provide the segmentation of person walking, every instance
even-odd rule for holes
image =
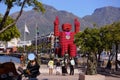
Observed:
[[[60,61],[61,60],[57,59],[56,66],[56,75],[60,75],[61,66]]]
[[[70,58],[70,75],[74,75],[74,70],[75,62],[73,58]]]
[[[48,63],[49,71],[49,75],[52,75],[53,74],[54,62],[52,57]]]
[[[67,73],[68,75],[67,68],[67,63],[65,58],[64,58],[61,63],[62,65],[62,74],[64,77]]]

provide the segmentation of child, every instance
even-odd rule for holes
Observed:
[[[54,63],[53,59],[49,59],[51,60],[48,62],[49,71],[49,75],[52,75],[53,73]]]

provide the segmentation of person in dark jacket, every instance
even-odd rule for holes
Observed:
[[[60,61],[61,60],[57,59],[56,66],[56,75],[60,75],[61,67]]]
[[[37,61],[36,56],[34,53],[29,53],[28,56],[29,61],[26,68],[25,73],[26,73],[26,77],[29,77],[29,80],[37,80],[36,76],[37,77],[40,73],[39,70],[40,66]]]
[[[64,77],[67,73],[68,75],[67,68],[67,59],[65,58],[61,61],[62,69],[62,74]]]
[[[70,58],[70,75],[74,75],[74,70],[75,62],[73,58]]]
[[[31,60],[33,61],[29,61],[27,67],[26,71],[28,74],[29,78],[35,78],[40,74],[39,69],[40,67],[37,61],[35,60]]]

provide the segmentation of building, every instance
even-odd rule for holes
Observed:
[[[46,35],[42,34],[44,35],[39,36],[38,35],[36,39],[36,37],[32,40],[32,44],[35,45],[45,44],[43,45],[42,46],[42,50],[46,49],[50,50],[47,52],[51,52],[52,49],[54,49],[54,33],[52,32]],[[51,45],[49,49],[44,46],[44,45],[48,45],[49,43]]]
[[[5,48],[5,42],[1,41],[0,42],[0,53],[4,52]]]
[[[30,46],[32,44],[31,41],[22,41],[18,38],[13,38],[15,39],[12,39],[9,41],[8,42],[0,41],[0,52],[6,52],[8,55],[10,52],[14,52],[12,53],[17,52],[17,47],[23,47],[25,45]]]
[[[33,43],[29,40],[30,41],[18,41],[17,46],[18,47],[24,47],[24,45],[27,46],[31,46],[32,44]]]

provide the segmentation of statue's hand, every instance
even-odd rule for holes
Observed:
[[[77,26],[80,26],[80,24],[77,18],[74,20],[74,24],[77,28]]]
[[[54,22],[54,25],[59,25],[59,20],[57,15],[56,18]]]

